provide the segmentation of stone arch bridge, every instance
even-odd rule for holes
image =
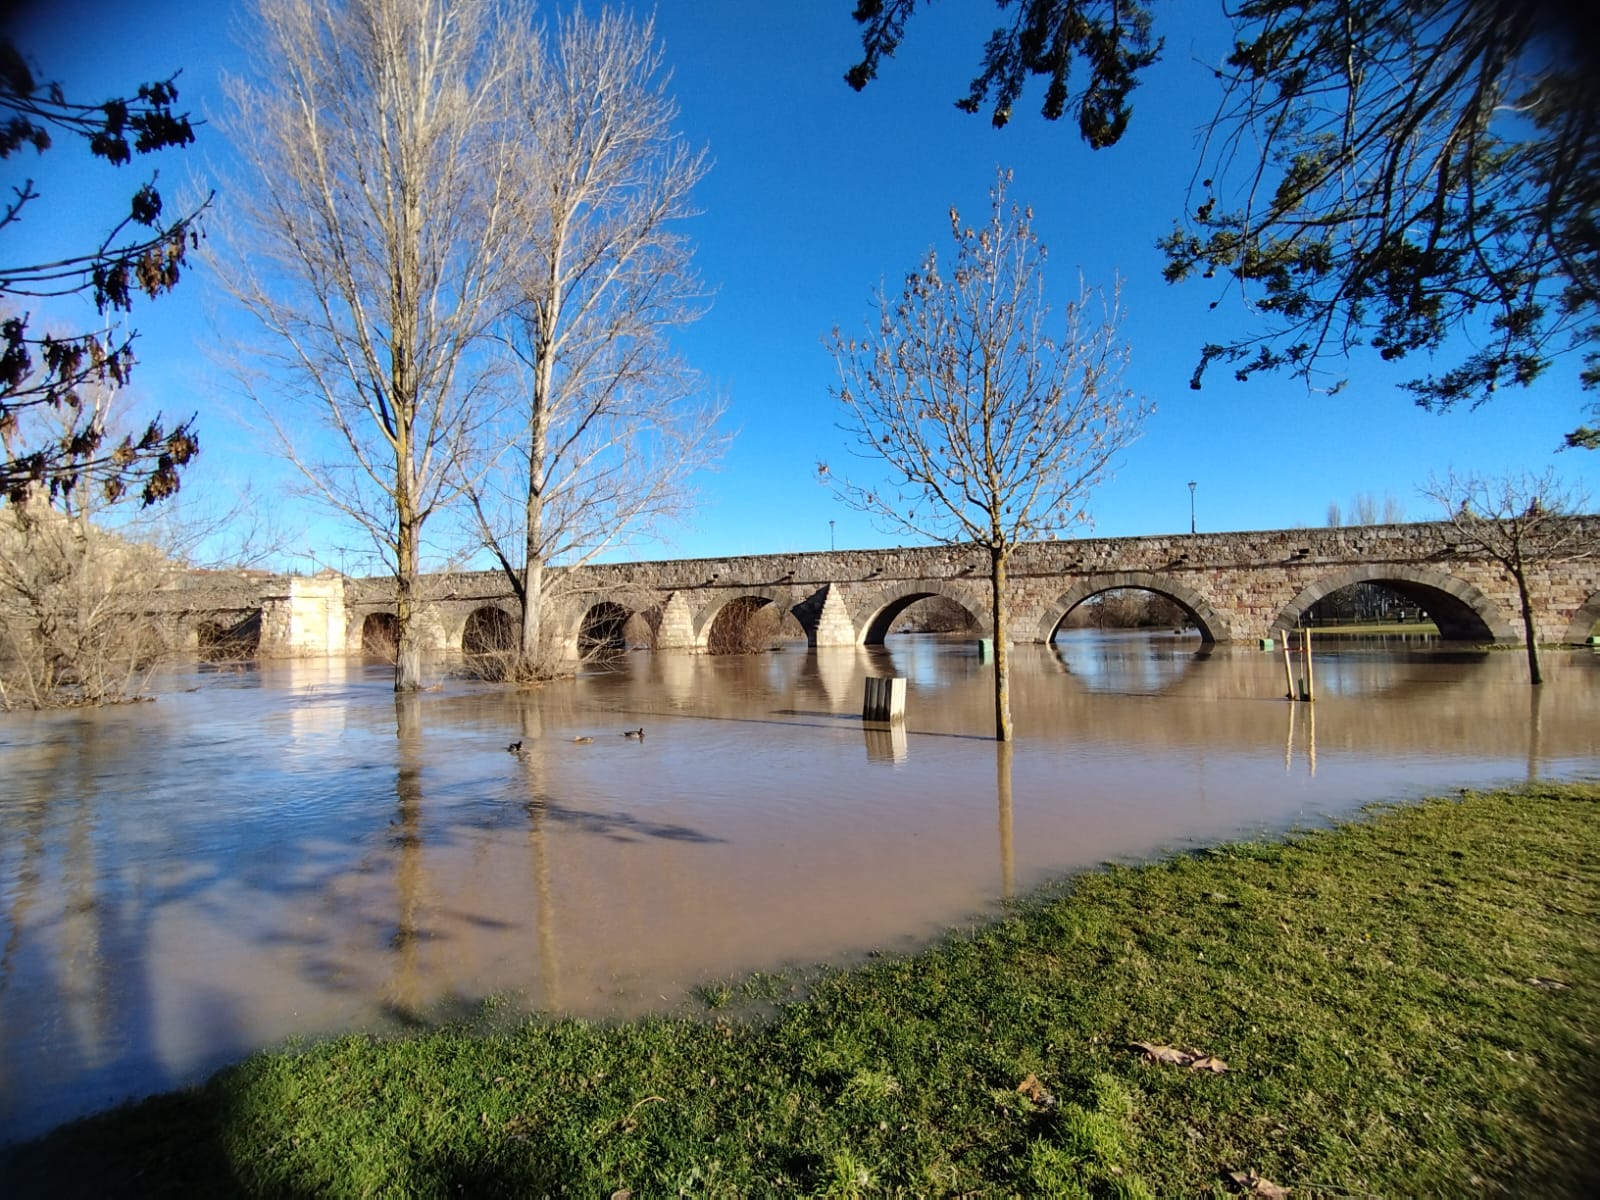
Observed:
[[[1449,524],[1412,524],[1044,542],[1020,546],[1010,556],[1008,586],[1012,641],[1047,642],[1071,608],[1102,591],[1137,587],[1168,597],[1186,610],[1206,641],[1256,640],[1294,626],[1314,603],[1338,589],[1360,582],[1381,583],[1431,615],[1444,638],[1479,643],[1520,643],[1522,628],[1515,584],[1496,562],[1461,545]],[[547,585],[556,597],[552,623],[569,649],[619,638],[623,620],[640,612],[650,621],[658,650],[705,651],[719,615],[731,605],[774,605],[796,617],[812,646],[877,644],[903,610],[924,597],[946,597],[970,611],[986,636],[992,630],[987,555],[971,546],[802,553],[616,564],[550,572]],[[266,654],[311,655],[360,651],[393,617],[389,582],[385,579],[325,576],[259,578],[224,602],[214,588],[212,626],[259,612],[261,651]],[[458,650],[508,635],[520,623],[514,596],[499,571],[430,577],[425,640],[436,650]],[[1600,517],[1573,517],[1585,556],[1538,566],[1531,573],[1538,637],[1552,643],[1584,643],[1600,616]],[[199,601],[190,620],[206,616]]]

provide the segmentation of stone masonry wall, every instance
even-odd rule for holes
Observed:
[[[1463,550],[1447,524],[1421,523],[1112,539],[1090,538],[1028,544],[1014,551],[1008,566],[1011,641],[1045,641],[1071,606],[1100,591],[1119,586],[1146,587],[1171,596],[1195,614],[1206,636],[1218,641],[1253,640],[1292,625],[1313,602],[1340,587],[1364,580],[1383,581],[1415,599],[1439,621],[1446,636],[1510,643],[1522,640],[1514,583],[1496,562]],[[559,595],[555,617],[574,649],[587,611],[604,602],[652,615],[661,649],[703,650],[718,612],[738,596],[757,596],[793,612],[815,645],[845,645],[878,640],[895,614],[921,595],[944,595],[962,604],[991,632],[987,554],[969,546],[822,552],[601,565],[547,574],[548,586]],[[1532,574],[1541,641],[1583,640],[1600,611],[1600,517],[1572,518],[1590,557],[1538,567]],[[500,572],[470,572],[432,578],[431,640],[441,649],[459,649],[468,616],[487,604],[518,615],[514,596]],[[360,648],[362,623],[372,613],[392,611],[390,580],[349,579],[344,590],[343,633],[329,632],[325,653]],[[287,639],[300,652],[313,652],[302,629]]]

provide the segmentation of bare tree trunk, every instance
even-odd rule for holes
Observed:
[[[1538,640],[1532,607],[1532,603],[1524,569],[1518,565],[1513,571],[1517,587],[1525,634],[1526,651],[1530,675],[1530,685],[1535,686],[1541,685],[1543,680],[1538,648]]]
[[[1010,742],[998,742],[996,749],[996,766],[998,825],[1000,856],[1002,897],[1009,900],[1015,894],[1015,868],[1013,822],[1013,799],[1012,776],[1013,750]]]
[[[420,216],[406,202],[402,219],[408,236],[404,237],[392,282],[394,300],[390,358],[390,419],[394,452],[394,499],[396,530],[396,621],[398,633],[394,686],[397,693],[418,691],[422,686],[422,646],[417,620],[420,610],[420,541],[423,522],[414,485],[414,415],[417,409],[413,379],[414,361],[407,316],[416,303],[411,290],[418,273],[412,231],[421,228]]]
[[[542,489],[530,485],[526,509],[526,551],[522,593],[523,605],[520,648],[516,675],[524,680],[536,677],[541,668],[542,641],[544,637],[543,614],[544,591],[543,504]]]
[[[549,289],[536,305],[539,316],[532,385],[533,390],[528,433],[528,488],[525,503],[524,525],[523,614],[517,674],[522,679],[536,678],[543,668],[543,574],[547,555],[545,521],[546,490],[548,482],[548,441],[555,359],[549,331],[560,325],[561,291],[554,283],[561,270],[561,242],[558,238],[549,259]]]
[[[997,741],[1008,742],[1012,740],[1012,724],[1009,703],[1008,625],[1004,595],[1006,584],[1006,569],[1009,546],[1003,545],[990,546],[991,568],[991,584],[995,673],[995,736]]]
[[[417,619],[421,606],[417,592],[420,573],[418,536],[419,524],[403,492],[397,495],[396,623],[398,632],[395,666],[395,692],[418,691],[422,686],[422,654],[421,633]]]
[[[524,602],[518,675],[522,679],[532,679],[540,669],[540,648],[544,634],[542,605],[544,564],[541,557],[530,555],[524,570]]]

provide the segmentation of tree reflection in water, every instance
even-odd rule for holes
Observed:
[[[1220,646],[1204,654],[1180,637],[1073,634],[1048,647],[1017,647],[1012,682],[1018,741],[995,747],[988,670],[971,638],[892,634],[883,646],[719,657],[628,655],[604,672],[530,693],[454,681],[439,692],[397,698],[382,663],[271,663],[245,675],[175,674],[158,703],[92,713],[14,715],[0,731],[0,1138],[21,1136],[130,1093],[175,1085],[281,1038],[434,1020],[491,993],[522,998],[529,1007],[605,1017],[675,1007],[702,981],[916,945],[1062,872],[1347,814],[1368,802],[1512,780],[1592,773],[1600,746],[1600,656],[1555,655],[1545,688],[1527,688],[1516,655],[1431,653],[1352,643],[1318,651],[1316,704],[1285,704],[1281,662],[1252,648]],[[905,725],[868,731],[859,720],[865,676],[888,673],[909,678]]]

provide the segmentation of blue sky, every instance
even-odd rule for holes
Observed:
[[[1005,131],[954,109],[996,16],[983,0],[945,0],[913,21],[899,55],[861,95],[841,80],[860,50],[848,0],[662,0],[654,10],[686,136],[707,147],[715,165],[697,193],[702,214],[689,224],[699,271],[715,297],[709,314],[679,338],[683,354],[727,398],[734,441],[720,468],[700,479],[701,505],[644,557],[726,555],[894,545],[906,539],[846,507],[814,479],[816,462],[857,477],[873,466],[851,458],[829,390],[835,372],[822,340],[832,327],[860,328],[880,280],[894,289],[930,245],[945,247],[949,206],[979,215],[998,166],[1015,171],[1011,196],[1031,205],[1048,254],[1047,277],[1063,303],[1084,279],[1107,287],[1122,274],[1132,361],[1126,380],[1157,405],[1143,435],[1091,501],[1095,535],[1130,536],[1187,531],[1192,479],[1200,531],[1323,525],[1330,500],[1346,506],[1357,493],[1394,496],[1412,520],[1434,515],[1417,490],[1433,472],[1552,468],[1596,497],[1597,453],[1553,453],[1588,404],[1571,365],[1559,364],[1534,391],[1508,393],[1481,409],[1434,416],[1416,408],[1395,385],[1421,368],[1356,359],[1345,391],[1331,398],[1284,376],[1239,384],[1215,368],[1200,392],[1187,387],[1201,342],[1227,338],[1246,317],[1231,297],[1211,312],[1212,284],[1164,285],[1155,243],[1181,209],[1216,86],[1207,67],[1227,47],[1228,29],[1211,2],[1158,5],[1166,55],[1136,95],[1133,127],[1118,147],[1091,153],[1070,124],[1043,122],[1031,93]],[[240,69],[233,5],[218,3],[95,4],[64,0],[19,29],[40,74],[96,101],[181,67],[182,102],[198,114],[219,109],[218,72]],[[139,309],[138,401],[174,416],[199,411],[203,455],[184,483],[186,504],[236,493],[249,481],[271,495],[286,473],[265,442],[236,421],[228,386],[204,356],[210,288],[197,273],[171,295]],[[129,168],[84,167],[84,157],[61,149],[37,161],[9,160],[7,186],[20,171],[38,177],[46,197],[3,252],[19,260],[131,191]],[[338,562],[338,547],[357,547],[359,536],[285,500],[279,517],[291,536],[285,563]],[[165,191],[228,157],[215,128],[203,128],[198,147],[159,162]]]

